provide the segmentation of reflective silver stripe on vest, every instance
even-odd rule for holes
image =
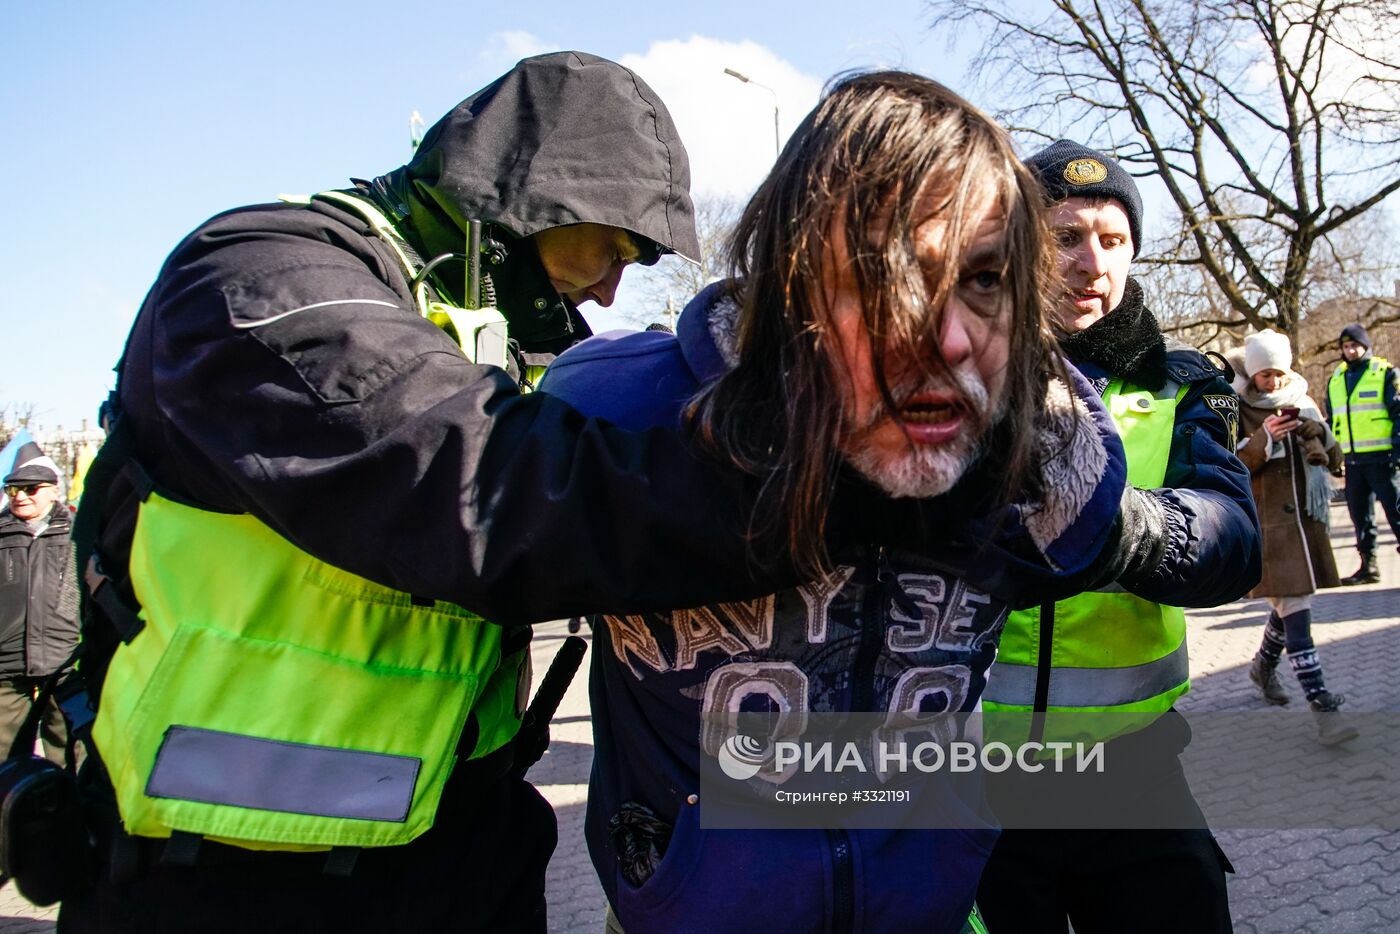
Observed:
[[[1383,403],[1360,403],[1346,406],[1345,410],[1353,413],[1369,411],[1380,411],[1384,409]]]
[[[278,741],[182,726],[168,728],[145,791],[148,796],[327,817],[402,822],[407,818],[421,762],[418,758]]]
[[[1184,640],[1173,652],[1157,660],[1140,665],[1120,668],[1080,668],[1055,666],[1051,671],[1047,704],[1052,708],[1091,708],[1112,707],[1153,698],[1185,683],[1189,678],[1188,648]],[[1037,666],[997,662],[990,669],[982,700],[994,703],[1029,707],[1034,705]]]
[[[1353,451],[1360,451],[1382,449],[1390,449],[1392,445],[1390,439],[1373,439],[1375,440],[1354,441],[1348,442]]]

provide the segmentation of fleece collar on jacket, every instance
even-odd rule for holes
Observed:
[[[687,304],[677,323],[677,337],[684,359],[699,384],[703,386],[717,379],[738,363],[736,327],[738,318],[738,306],[729,293],[729,282],[722,281],[710,284]]]
[[[1060,343],[1067,355],[1078,364],[1092,364],[1106,373],[1155,392],[1161,390],[1168,380],[1167,352],[1166,341],[1155,318],[1145,305],[1142,288],[1135,278],[1129,278],[1122,300],[1118,306],[1085,329],[1063,338]]]

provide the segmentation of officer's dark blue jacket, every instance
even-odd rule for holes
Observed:
[[[1257,584],[1262,574],[1261,539],[1249,472],[1234,454],[1238,441],[1238,397],[1223,374],[1202,353],[1176,340],[1164,340],[1155,318],[1143,304],[1143,292],[1136,280],[1130,278],[1121,304],[1108,315],[1062,343],[1071,361],[1100,393],[1114,376],[1155,391],[1170,383],[1185,389],[1177,405],[1169,459],[1162,487],[1149,492],[1162,503],[1167,527],[1166,549],[1154,572],[1125,583],[1136,596],[1169,606],[1210,607],[1239,599]]]

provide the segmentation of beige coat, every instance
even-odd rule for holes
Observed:
[[[1250,594],[1252,598],[1308,595],[1320,588],[1339,586],[1339,579],[1326,525],[1306,513],[1306,463],[1323,464],[1334,470],[1341,468],[1341,451],[1323,423],[1304,417],[1299,428],[1285,437],[1286,456],[1269,460],[1269,435],[1263,428],[1263,420],[1274,411],[1248,405],[1248,390],[1240,410],[1243,441],[1237,455],[1252,473],[1252,485],[1263,537],[1263,578]],[[1316,410],[1316,404],[1307,398],[1306,404]]]

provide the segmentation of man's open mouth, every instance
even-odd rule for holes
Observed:
[[[904,403],[899,410],[900,419],[906,423],[926,425],[945,423],[961,415],[962,406],[955,398],[941,394],[921,394]]]

